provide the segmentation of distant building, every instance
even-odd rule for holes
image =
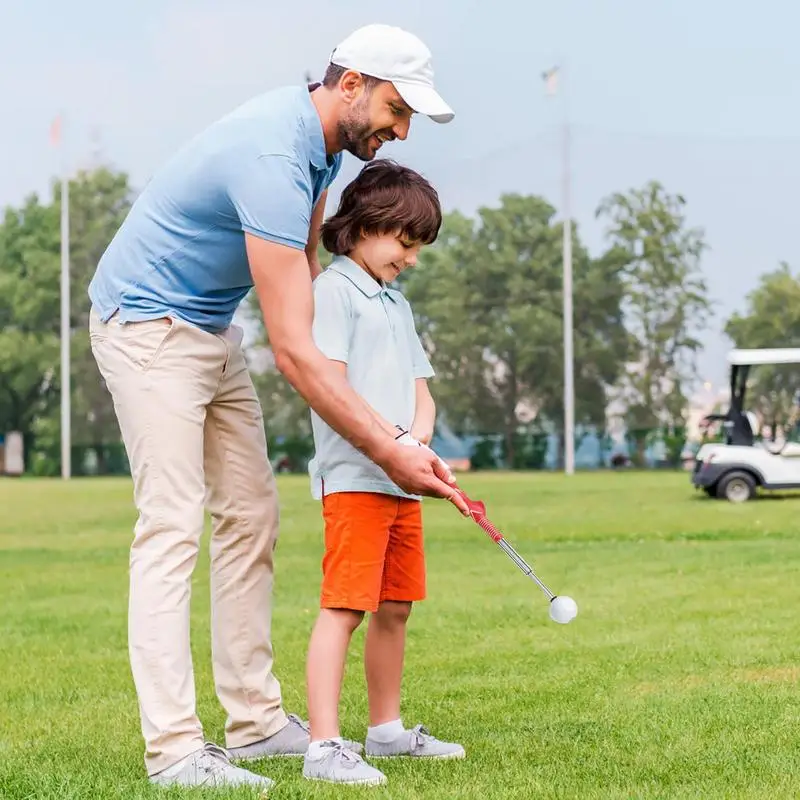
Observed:
[[[430,446],[442,460],[454,471],[468,471],[471,467],[470,448],[469,444],[458,437],[450,428],[445,421],[440,418],[436,424],[436,431]]]

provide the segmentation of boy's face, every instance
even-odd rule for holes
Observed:
[[[370,235],[361,239],[349,256],[355,261],[376,280],[380,282],[391,283],[405,270],[416,265],[418,253],[423,245],[419,242],[413,242],[401,233],[397,234]]]

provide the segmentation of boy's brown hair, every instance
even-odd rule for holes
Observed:
[[[321,237],[324,248],[334,255],[345,255],[353,249],[362,235],[382,235],[396,232],[414,242],[429,244],[436,240],[442,221],[442,212],[437,192],[425,178],[413,170],[385,158],[368,163],[342,193],[338,209],[321,227]]]

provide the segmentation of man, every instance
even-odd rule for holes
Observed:
[[[304,755],[309,741],[307,725],[282,711],[280,687],[273,674],[270,629],[273,553],[278,533],[278,498],[266,448],[262,413],[241,350],[241,330],[231,324],[234,311],[253,285],[257,293],[277,367],[322,419],[381,467],[391,479],[409,492],[447,498],[467,513],[450,475],[429,449],[399,445],[312,342],[312,279],[321,271],[316,253],[327,188],[339,171],[343,150],[370,161],[385,141],[406,138],[414,111],[447,123],[454,114],[433,88],[430,52],[416,36],[391,26],[373,25],[357,30],[335,49],[322,86],[280,89],[252,99],[190,141],[148,184],[101,259],[89,289],[92,304],[90,335],[94,354],[112,397],[132,471],[138,517],[130,557],[129,646],[132,670],[139,701],[147,772],[156,784],[271,786],[271,780],[232,765],[231,758],[250,759],[273,755]],[[212,516],[211,558],[213,667],[217,694],[227,713],[226,743],[231,753],[206,742],[197,716],[189,637],[190,584],[202,530],[204,506]]]

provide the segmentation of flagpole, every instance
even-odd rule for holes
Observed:
[[[70,314],[69,237],[69,184],[63,132],[63,115],[61,115],[59,138],[61,181],[61,253],[60,288],[61,302],[60,306],[61,320],[60,332],[61,358],[61,470],[63,479],[71,479],[71,392],[70,369],[70,345],[71,337]]]
[[[573,475],[575,467],[575,429],[574,366],[573,295],[571,208],[571,161],[570,156],[571,134],[566,100],[565,96],[563,101],[564,113],[561,129],[563,233],[562,250],[563,276],[563,347],[564,369],[564,469],[566,475]],[[558,80],[563,74],[563,68],[557,67],[544,73],[548,94],[555,95]]]

